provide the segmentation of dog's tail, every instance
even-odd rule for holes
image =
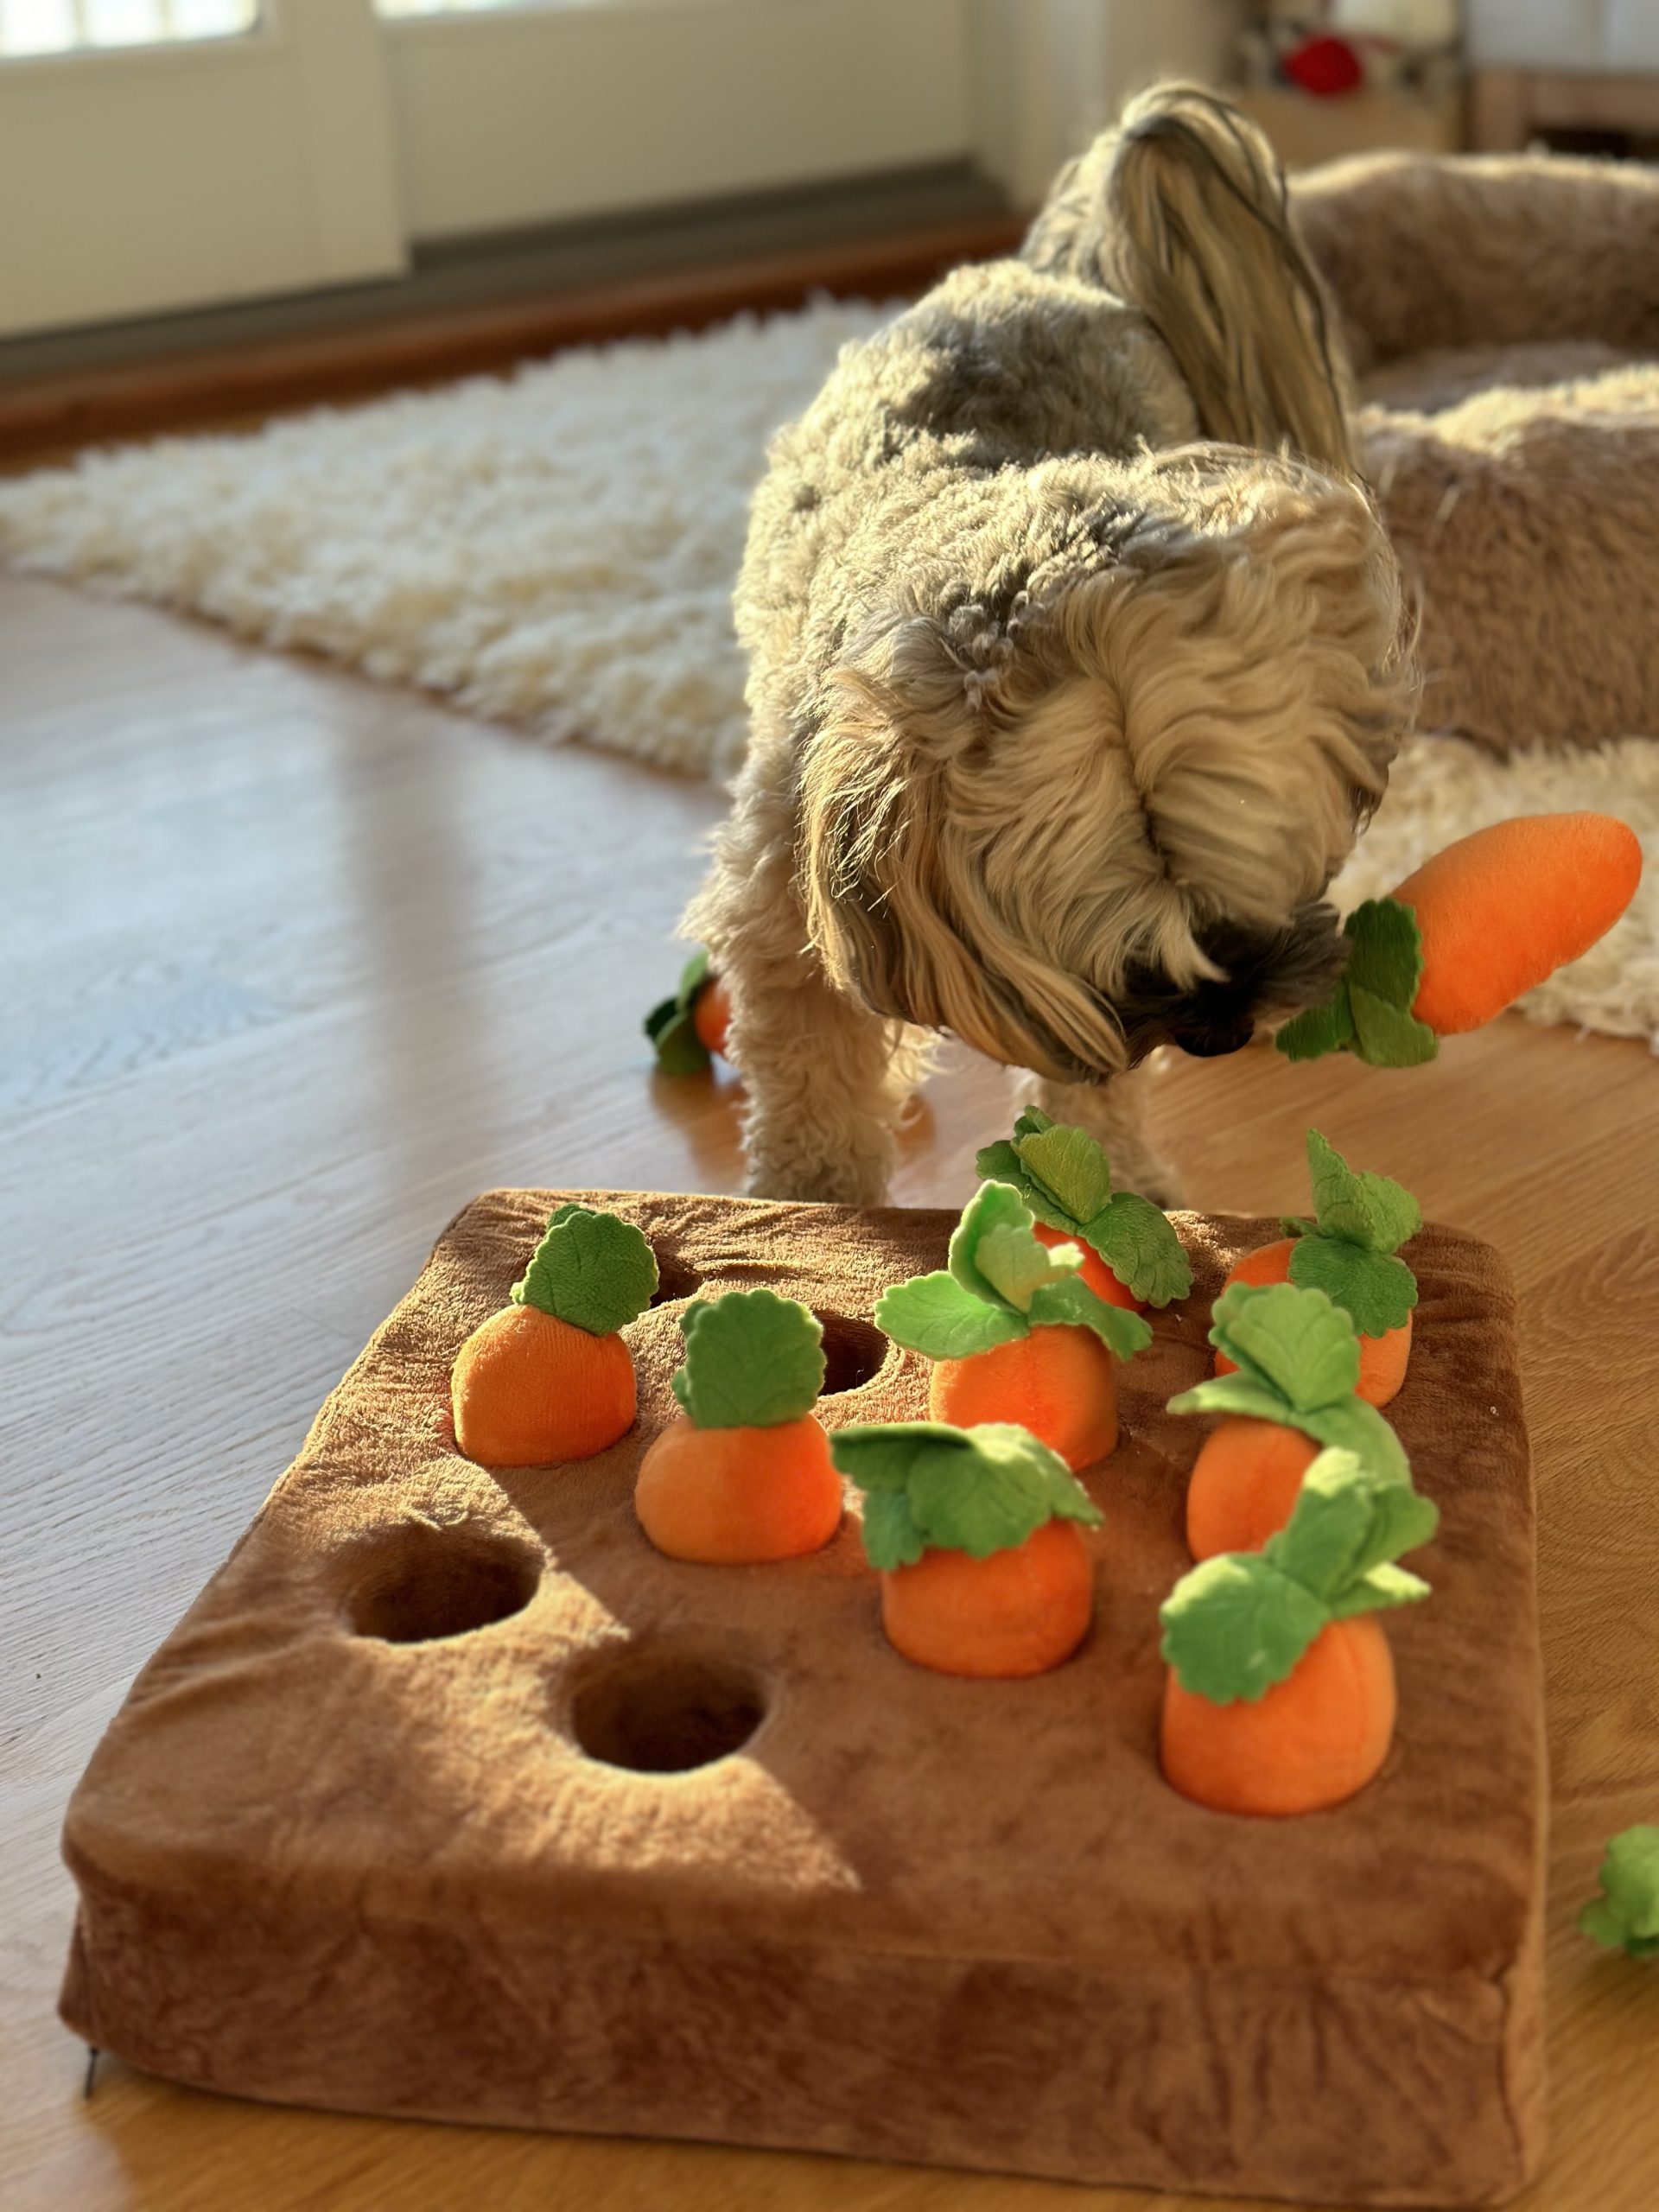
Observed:
[[[1292,226],[1282,174],[1263,136],[1226,102],[1193,86],[1155,86],[1130,103],[1106,150],[1101,274],[1112,289],[1144,311],[1166,345],[1192,394],[1207,438],[1270,450],[1287,444],[1318,465],[1355,473],[1336,346],[1321,284]]]

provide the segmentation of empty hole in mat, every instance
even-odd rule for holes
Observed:
[[[465,1522],[443,1527],[411,1518],[355,1546],[347,1558],[346,1618],[356,1634],[397,1643],[417,1643],[459,1637],[510,1617],[523,1609],[535,1593],[542,1573],[540,1554],[522,1542]]]
[[[645,1774],[676,1774],[708,1765],[738,1751],[757,1731],[767,1710],[764,1689],[755,1675],[728,1661],[682,1649],[646,1648],[608,1660],[576,1686],[569,1719],[576,1741],[588,1756],[607,1764]]]
[[[826,1370],[822,1395],[828,1396],[851,1391],[873,1380],[884,1365],[890,1348],[887,1338],[872,1324],[830,1311],[814,1309],[823,1331],[823,1344]]]
[[[673,1252],[659,1245],[653,1245],[658,1272],[658,1287],[650,1301],[652,1307],[692,1297],[701,1288],[703,1279],[697,1272]]]

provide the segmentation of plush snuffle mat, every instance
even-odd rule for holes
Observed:
[[[873,1325],[884,1287],[942,1264],[954,1216],[627,1193],[598,1200],[645,1232],[661,1276],[657,1302],[625,1332],[639,1375],[639,1420],[619,1444],[577,1465],[491,1471],[460,1456],[450,1422],[450,1363],[521,1272],[556,1196],[498,1191],[467,1207],[340,1385],[233,1554],[141,1675],[73,1799],[66,1844],[81,1899],[62,2009],[86,2040],[175,2081],[259,2099],[383,2114],[730,2141],[1134,2185],[1378,2204],[1485,2204],[1520,2189],[1541,2156],[1541,1866],[1545,1778],[1529,1474],[1507,1278],[1485,1245],[1431,1225],[1411,1245],[1420,1294],[1408,1374],[1388,1414],[1441,1523],[1417,1558],[1433,1597],[1390,1616],[1401,1721],[1382,1774],[1344,1806],[1293,1821],[1229,1817],[1178,1796],[1159,1771],[1160,1601],[1186,1568],[1182,1497],[1205,1426],[1166,1407],[1210,1371],[1209,1307],[1231,1262],[1278,1232],[1263,1220],[1175,1216],[1196,1279],[1120,1376],[1122,1441],[1091,1471],[1094,1626],[1074,1658],[1034,1680],[970,1681],[907,1663],[884,1640],[850,1489],[840,1533],[814,1556],[766,1567],[689,1566],[652,1548],[632,1510],[639,1462],[669,1419],[687,1300],[769,1286],[813,1307],[824,1324],[826,1427],[918,1417],[926,1368]]]

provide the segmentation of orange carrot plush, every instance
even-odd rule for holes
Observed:
[[[556,1209],[522,1280],[512,1286],[511,1302],[484,1322],[462,1344],[452,1370],[452,1400],[457,1444],[466,1456],[486,1465],[520,1466],[582,1459],[607,1448],[632,1426],[637,1407],[635,1375],[629,1348],[617,1332],[643,1312],[658,1286],[658,1263],[643,1233],[616,1217],[568,1203]]]
[[[726,1057],[731,1013],[729,996],[724,982],[712,975],[708,951],[699,949],[684,965],[675,995],[655,1007],[645,1019],[644,1030],[654,1046],[658,1067],[664,1073],[676,1075],[701,1071],[709,1065],[712,1056]]]
[[[1439,1038],[1480,1027],[1603,937],[1624,914],[1641,880],[1640,842],[1625,823],[1589,811],[1516,817],[1470,834],[1434,856],[1386,899],[1364,902],[1344,925],[1352,944],[1348,966],[1332,1001],[1294,1016],[1276,1034],[1277,1048],[1294,1060],[1344,1048],[1376,1066],[1418,1065],[1436,1056]]]
[[[1170,1666],[1161,1721],[1161,1760],[1166,1778],[1183,1795],[1217,1812],[1287,1816],[1338,1805],[1373,1779],[1389,1753],[1397,1712],[1392,1654],[1375,1613],[1426,1598],[1428,1586],[1392,1563],[1433,1535],[1439,1516],[1431,1501],[1366,1469],[1350,1452],[1328,1450],[1310,1465],[1292,1518],[1261,1552],[1217,1554],[1185,1576],[1162,1608],[1163,1655]]]
[[[1306,1470],[1322,1447],[1346,1447],[1377,1478],[1409,1489],[1410,1467],[1395,1432],[1375,1408],[1357,1394],[1362,1354],[1349,1318],[1320,1289],[1285,1284],[1258,1287],[1236,1284],[1217,1298],[1210,1335],[1228,1370],[1169,1402],[1173,1413],[1216,1412],[1226,1416],[1201,1447],[1189,1482],[1186,1503],[1186,1539],[1195,1558],[1259,1549],[1291,1519]]]
[[[844,1427],[830,1439],[835,1465],[865,1491],[863,1533],[867,1557],[881,1575],[883,1628],[896,1649],[917,1663],[955,1675],[1011,1678],[1037,1675],[1062,1663],[1086,1636],[1092,1613],[1093,1569],[1079,1525],[1098,1525],[1103,1516],[1058,1457],[1022,1427],[993,1424],[968,1430],[931,1422]]]
[[[1051,1250],[1072,1242],[1083,1251],[1080,1280],[1100,1298],[1129,1310],[1160,1307],[1187,1294],[1192,1286],[1191,1264],[1167,1216],[1150,1201],[1133,1192],[1114,1191],[1107,1159],[1098,1141],[1080,1128],[1057,1123],[1034,1106],[1020,1113],[1012,1139],[985,1147],[977,1154],[976,1167],[982,1179],[1006,1184],[1015,1189],[1033,1217],[1033,1234]]]
[[[767,1562],[810,1553],[828,1543],[842,1518],[842,1491],[824,1431],[812,1414],[826,1372],[820,1324],[808,1308],[765,1288],[692,1303],[683,1319],[686,1358],[671,1383],[683,1412],[653,1440],[639,1470],[635,1508],[645,1533],[659,1550],[681,1560],[720,1564]]]
[[[1413,1313],[1418,1296],[1415,1277],[1396,1252],[1422,1225],[1417,1201],[1398,1184],[1376,1173],[1354,1172],[1316,1129],[1306,1140],[1316,1219],[1284,1218],[1290,1236],[1258,1249],[1236,1263],[1224,1285],[1285,1282],[1323,1289],[1352,1321],[1360,1340],[1359,1395],[1381,1407],[1395,1397],[1404,1379],[1410,1349]],[[1217,1351],[1217,1373],[1229,1372],[1228,1357]]]
[[[1081,1280],[1082,1250],[1071,1243],[1050,1250],[1035,1236],[1032,1215],[1016,1189],[988,1181],[969,1202],[950,1241],[948,1269],[913,1279],[886,1292],[875,1308],[875,1321],[894,1341],[933,1360],[928,1410],[936,1420],[962,1427],[1009,1422],[1026,1427],[1077,1471],[1109,1454],[1118,1439],[1114,1360],[1131,1357],[1150,1342],[1150,1327],[1141,1316],[1103,1300]]]

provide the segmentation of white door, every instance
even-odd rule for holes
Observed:
[[[368,0],[0,0],[0,336],[395,273],[406,258],[378,25]]]

